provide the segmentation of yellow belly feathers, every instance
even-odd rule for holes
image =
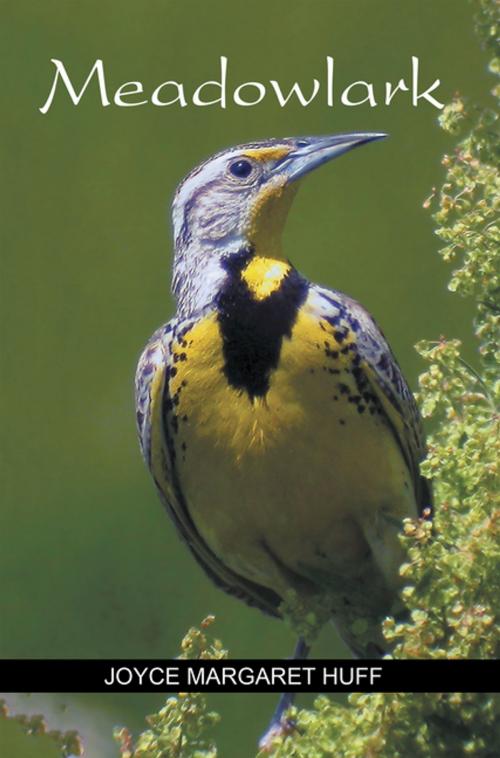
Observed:
[[[300,310],[290,339],[283,338],[279,366],[271,375],[270,387],[265,397],[250,398],[245,392],[232,388],[225,378],[220,330],[216,314],[206,316],[182,336],[182,346],[173,346],[185,355],[170,383],[173,394],[179,390],[175,411],[179,426],[175,437],[177,474],[192,518],[200,534],[214,552],[235,571],[282,594],[290,588],[315,591],[327,588],[338,577],[356,578],[371,552],[387,584],[394,587],[400,556],[397,540],[401,517],[417,513],[408,471],[389,425],[380,413],[360,412],[339,386],[355,388],[349,371],[350,354],[339,353],[333,371],[325,366],[324,342],[336,347],[331,327],[320,321],[306,300]]]

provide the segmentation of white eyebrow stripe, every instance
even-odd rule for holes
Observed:
[[[179,204],[183,205],[188,202],[192,194],[211,181],[220,173],[226,162],[233,158],[241,156],[241,149],[232,149],[210,159],[189,174],[180,184],[175,195],[173,203],[175,205]]]
[[[290,137],[272,138],[265,140],[244,143],[219,152],[213,155],[193,169],[181,182],[178,186],[174,197],[173,204],[188,202],[193,190],[192,182],[196,182],[196,186],[202,186],[206,183],[214,178],[214,173],[217,173],[225,163],[233,158],[242,157],[246,151],[270,148],[280,146],[284,147],[290,146],[296,138]]]

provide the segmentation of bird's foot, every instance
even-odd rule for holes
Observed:
[[[297,725],[295,720],[291,718],[288,718],[283,715],[279,720],[273,720],[266,731],[258,742],[259,751],[265,754],[270,754],[276,746],[276,741],[292,734],[297,730]]]

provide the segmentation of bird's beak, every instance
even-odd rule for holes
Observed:
[[[288,182],[296,181],[319,166],[353,149],[369,142],[385,138],[387,135],[383,133],[352,133],[338,135],[297,138],[297,144],[287,156],[277,163],[271,173],[285,175]]]

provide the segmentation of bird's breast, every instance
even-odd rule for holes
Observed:
[[[409,474],[374,395],[361,382],[356,369],[355,333],[335,329],[316,315],[306,298],[296,305],[293,320],[289,319],[277,346],[260,344],[272,330],[271,313],[258,341],[248,333],[249,344],[238,344],[243,337],[233,316],[226,325],[219,310],[210,313],[178,337],[172,349],[174,371],[170,379],[173,437],[180,485],[197,528],[215,553],[236,571],[278,591],[285,590],[284,566],[297,577],[331,576],[339,568],[354,567],[366,556],[367,544],[361,523],[376,521],[380,512],[401,516],[412,512],[415,503],[408,484]]]

